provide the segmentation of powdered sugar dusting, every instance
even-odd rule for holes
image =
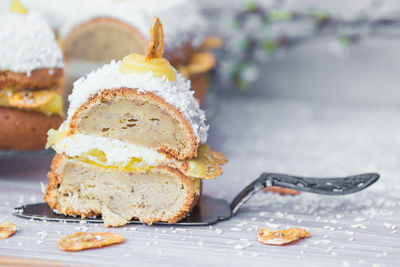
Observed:
[[[16,72],[25,72],[29,73],[35,69],[46,68],[63,68],[63,60],[62,53],[56,41],[55,36],[52,30],[45,20],[37,13],[30,11],[26,14],[0,14],[0,70],[8,70]]]
[[[135,89],[141,92],[151,92],[161,97],[167,102],[179,110],[191,125],[199,143],[205,143],[207,139],[208,126],[205,122],[206,119],[204,111],[200,109],[199,105],[193,95],[194,92],[190,90],[190,81],[186,80],[182,75],[177,72],[176,82],[174,82],[161,78],[154,77],[152,73],[142,74],[130,73],[132,74],[124,74],[119,71],[122,61],[108,63],[101,68],[92,72],[86,76],[76,81],[72,92],[69,97],[70,105],[68,112],[68,117],[67,121],[70,121],[76,110],[88,100],[88,98],[104,90],[125,87]]]

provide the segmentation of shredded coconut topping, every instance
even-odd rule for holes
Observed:
[[[190,90],[190,81],[186,80],[181,74],[177,72],[176,81],[172,82],[166,79],[154,77],[151,71],[145,74],[135,74],[137,73],[124,74],[119,71],[122,61],[111,61],[111,63],[105,65],[101,68],[92,72],[86,76],[81,78],[75,82],[73,90],[69,98],[70,104],[68,112],[68,117],[67,121],[70,121],[76,110],[88,100],[92,96],[99,93],[104,90],[125,87],[138,90],[140,92],[151,92],[162,98],[181,112],[186,119],[190,124],[199,143],[205,143],[207,139],[208,126],[205,122],[206,119],[204,111],[200,109],[199,104],[193,96],[194,92]]]
[[[55,34],[45,20],[37,13],[30,11],[26,14],[0,14],[0,69],[18,72],[30,72],[36,69],[45,68],[63,68],[63,58],[61,50],[56,41]]]

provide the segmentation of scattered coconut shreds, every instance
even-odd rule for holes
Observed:
[[[8,222],[2,222],[4,223],[0,223],[0,239],[6,239],[13,235],[16,231],[16,225],[12,223]]]
[[[272,231],[266,228],[262,228],[259,232],[258,237],[258,241],[264,244],[271,245],[285,245],[299,240],[307,237],[311,234],[304,229],[298,228],[294,228],[282,230]]]
[[[298,195],[300,192],[296,190],[286,188],[275,186],[270,186],[265,188],[264,187],[264,192],[268,192],[277,193],[281,195]]]
[[[94,248],[100,248],[104,246],[121,243],[124,241],[124,237],[120,235],[113,233],[108,232],[102,233],[94,233],[76,232],[75,234],[63,236],[58,240],[58,244],[60,249],[66,251],[77,251]]]

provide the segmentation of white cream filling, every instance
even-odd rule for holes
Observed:
[[[64,153],[71,157],[81,156],[93,149],[102,150],[106,156],[107,160],[106,162],[99,162],[99,163],[111,166],[126,166],[133,157],[142,159],[141,163],[137,163],[138,166],[157,166],[167,161],[166,156],[153,150],[140,146],[123,142],[119,140],[106,138],[99,136],[80,134],[73,134],[73,135],[64,137],[64,138],[53,146],[57,153],[60,154]],[[89,159],[98,162],[98,159],[94,157],[89,157]]]

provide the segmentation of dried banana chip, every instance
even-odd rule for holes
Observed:
[[[154,17],[150,32],[150,42],[148,48],[146,52],[146,61],[148,61],[153,58],[162,58],[163,53],[164,49],[164,34],[162,25],[158,17]]]
[[[197,161],[199,161],[205,164],[205,173],[201,175],[202,176],[197,178],[210,179],[214,179],[218,176],[222,174],[222,169],[220,165],[224,165],[228,161],[222,153],[211,150],[209,146],[207,145],[203,145],[199,147],[198,152],[198,156],[196,157]]]
[[[296,190],[286,188],[275,186],[269,186],[271,187],[266,187],[264,190],[264,192],[268,192],[277,193],[281,195],[298,195],[300,192]]]
[[[200,51],[209,50],[219,48],[222,46],[223,42],[221,38],[214,36],[206,36],[203,41],[199,48]]]
[[[8,222],[2,222],[4,223],[0,223],[0,239],[6,239],[13,235],[16,231],[16,225],[12,223]]]
[[[122,243],[124,240],[123,236],[116,234],[108,232],[102,233],[93,233],[77,232],[71,235],[62,236],[58,241],[59,249],[67,251],[77,251],[94,248],[99,248],[110,245],[115,244]]]
[[[185,66],[186,70],[191,74],[197,74],[206,72],[214,68],[216,64],[216,61],[215,57],[212,53],[204,52],[197,52],[191,56],[189,64]]]
[[[266,228],[262,228],[259,232],[258,237],[258,241],[264,244],[273,245],[285,245],[299,240],[307,237],[311,234],[304,229],[298,228],[294,228],[282,230],[272,231]]]
[[[214,179],[218,176],[222,174],[222,169],[220,165],[226,164],[227,160],[223,154],[219,152],[212,151],[208,145],[201,145],[198,150],[197,157],[186,161],[174,162],[172,164],[187,176],[194,178],[209,179]]]

